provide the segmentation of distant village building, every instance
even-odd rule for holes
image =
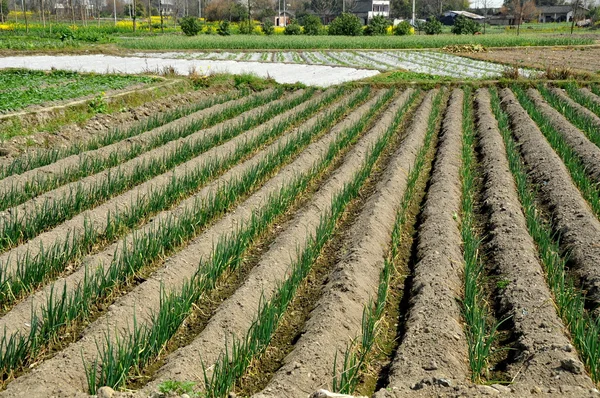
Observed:
[[[485,18],[483,16],[473,13],[466,11],[446,11],[439,20],[444,24],[449,26],[453,25],[457,17],[462,16],[469,19],[473,20],[477,22],[483,23]]]
[[[352,7],[351,13],[355,14],[362,22],[364,24],[368,24],[370,20],[377,16],[382,16],[389,19],[390,7],[390,0],[358,0],[353,8]]]
[[[274,19],[274,25],[280,27],[284,27],[290,24],[291,21],[294,17],[293,13],[287,10],[286,11],[282,11],[280,14],[275,16]]]
[[[532,19],[541,23],[562,22],[572,22],[574,8],[573,5],[560,5],[558,6],[537,6],[537,17]],[[503,14],[498,12],[488,17],[487,22],[491,25],[504,25],[508,26],[517,24],[517,16],[513,14]],[[582,20],[589,9],[580,5],[579,4],[575,17],[576,20]]]
[[[539,16],[539,22],[545,23],[554,22],[568,22],[572,21],[574,10],[572,5],[560,5],[556,6],[539,6],[537,7],[540,13]],[[579,5],[577,11],[576,15],[576,19],[580,19],[584,17],[586,13],[589,9]]]

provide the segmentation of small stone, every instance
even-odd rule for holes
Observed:
[[[107,386],[102,386],[104,387],[99,388],[97,392],[97,397],[100,398],[111,398],[113,397],[115,392],[112,388]]]
[[[444,387],[450,387],[451,385],[451,384],[450,380],[443,378],[435,378],[434,380],[436,385],[437,384],[440,385]]]
[[[499,391],[489,386],[483,385],[479,385],[481,386],[477,386],[478,391],[483,394],[486,395],[495,395],[499,394]]]
[[[542,393],[542,389],[538,386],[534,386],[531,390],[530,392],[533,394],[540,394]]]
[[[573,346],[570,344],[565,345],[562,349],[564,350],[562,351],[568,352],[572,352],[573,350]]]
[[[503,393],[511,393],[511,389],[509,387],[499,384],[492,384],[491,387]]]
[[[185,394],[182,394],[180,398],[190,398],[190,397],[189,395],[184,393]],[[228,396],[231,397],[231,394]]]
[[[424,370],[429,371],[437,370],[438,368],[437,364],[434,359],[430,363],[424,366],[423,367]]]
[[[566,360],[561,360],[561,368],[565,370],[574,374],[580,374],[582,373],[581,364],[576,361],[573,359],[570,359]]]
[[[233,392],[229,392],[228,397],[229,398],[237,398],[237,395]]]

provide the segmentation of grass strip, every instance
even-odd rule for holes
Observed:
[[[338,112],[320,119],[318,123],[310,129],[303,131],[296,140],[290,140],[281,145],[243,175],[222,187],[215,194],[204,200],[197,200],[194,206],[180,213],[170,216],[159,222],[150,230],[144,233],[136,233],[128,241],[124,241],[120,252],[115,252],[112,262],[106,271],[102,268],[85,268],[85,279],[69,294],[65,285],[61,292],[52,287],[45,304],[41,309],[41,315],[32,314],[30,332],[27,336],[20,333],[8,335],[6,329],[0,343],[0,380],[6,380],[15,371],[29,365],[44,349],[53,344],[61,331],[86,319],[91,310],[109,299],[112,293],[128,281],[140,270],[160,260],[197,235],[208,222],[225,213],[228,209],[262,182],[309,143],[314,136],[330,127],[348,110],[356,106],[369,96],[370,88],[366,87],[345,107],[340,107]]]
[[[113,172],[109,171],[106,178],[87,188],[81,183],[72,188],[60,198],[50,198],[41,203],[36,211],[22,214],[15,210],[11,212],[0,228],[0,251],[16,246],[36,236],[41,232],[55,226],[77,214],[109,199],[178,165],[195,157],[209,149],[221,144],[267,121],[276,115],[288,110],[309,98],[315,90],[307,90],[304,94],[289,101],[283,101],[274,105],[254,116],[245,118],[238,123],[225,126],[216,134],[191,143],[187,142],[183,143],[173,151],[164,154],[161,158],[157,158],[137,164],[131,173],[127,174],[120,168]]]
[[[572,179],[584,198],[589,204],[596,217],[600,217],[600,191],[597,183],[592,181],[586,171],[585,166],[575,152],[566,142],[562,136],[538,109],[522,88],[518,86],[514,85],[512,89],[523,107],[535,122],[554,150],[560,157],[569,171]]]
[[[214,113],[204,118],[191,121],[183,126],[177,126],[165,130],[151,139],[149,143],[135,143],[124,151],[116,151],[105,157],[85,157],[79,161],[79,165],[67,169],[62,173],[50,177],[45,174],[39,174],[32,180],[19,187],[14,185],[0,194],[0,210],[4,210],[22,203],[43,193],[49,191],[67,183],[86,177],[134,158],[145,152],[163,145],[176,139],[186,137],[202,129],[216,125],[239,115],[256,107],[264,105],[279,98],[283,93],[283,89],[276,89],[270,95],[252,97],[247,101]]]
[[[566,92],[572,99],[578,103],[591,111],[599,117],[600,117],[600,104],[594,101],[580,91],[578,86],[574,83],[568,83],[565,87]]]
[[[439,117],[442,109],[442,101],[444,94],[440,91],[433,100],[432,109],[428,119],[428,125],[423,146],[418,153],[413,166],[408,175],[406,189],[401,200],[401,205],[397,212],[392,233],[392,241],[387,255],[384,260],[384,265],[380,273],[378,289],[375,301],[367,304],[363,310],[360,341],[356,338],[350,343],[344,353],[344,359],[340,373],[337,368],[337,352],[334,361],[332,383],[332,391],[343,394],[353,394],[357,387],[372,355],[376,340],[380,330],[380,322],[387,304],[390,280],[400,253],[402,234],[407,218],[407,213],[415,192],[417,182],[426,163],[426,157],[433,138],[437,130]],[[395,123],[397,127],[399,121],[397,117]]]
[[[420,35],[404,36],[355,36],[351,37],[337,36],[314,36],[302,35],[292,36],[274,35],[268,36],[250,35],[233,35],[229,36],[207,35],[192,37],[187,37],[179,35],[159,36],[139,38],[124,38],[119,40],[118,46],[131,49],[160,50],[189,49],[193,50],[210,49],[220,50],[235,49],[247,50],[254,49],[264,50],[271,49],[285,50],[290,49],[306,50],[323,49],[370,49],[437,48],[441,48],[449,45],[480,44],[485,47],[544,46],[584,44],[593,44],[595,39],[576,37],[532,34],[526,35],[480,35],[476,37],[461,35],[452,35],[444,34],[429,36]]]
[[[214,158],[177,178],[173,177],[165,187],[150,191],[135,201],[121,213],[108,213],[104,232],[95,230],[92,224],[84,221],[83,233],[70,239],[60,239],[53,245],[33,257],[27,252],[17,258],[16,273],[10,277],[0,266],[0,307],[4,307],[20,298],[24,294],[34,289],[63,270],[67,264],[87,254],[101,242],[110,242],[128,231],[153,214],[168,208],[181,199],[196,191],[210,180],[236,164],[242,159],[285,132],[291,126],[309,117],[315,112],[331,103],[344,93],[345,89],[339,88],[317,102],[308,106],[302,111],[282,121],[252,141],[246,141],[238,146],[232,155],[226,159]],[[336,110],[332,110],[327,114],[335,120]],[[344,111],[340,105],[337,114]]]
[[[344,186],[341,192],[337,193],[332,200],[330,209],[327,215],[321,217],[319,225],[313,235],[309,237],[306,247],[300,254],[299,259],[292,264],[292,270],[289,278],[279,285],[272,299],[259,304],[259,310],[257,316],[243,339],[233,338],[230,353],[227,342],[223,352],[213,367],[213,374],[209,377],[206,369],[203,365],[206,396],[213,398],[226,396],[246,370],[253,360],[265,352],[288,306],[294,298],[298,287],[307,276],[324,246],[333,234],[337,226],[339,220],[348,204],[357,197],[362,186],[371,173],[373,166],[386,147],[388,140],[397,132],[396,128],[402,117],[398,117],[386,132],[369,152],[366,159],[361,168],[354,176],[352,182]],[[367,125],[368,118],[361,120],[363,130]],[[390,98],[394,90],[390,90],[384,99]],[[409,103],[402,108],[403,112]]]
[[[571,333],[571,337],[592,379],[596,383],[600,382],[600,321],[585,310],[585,294],[575,287],[572,279],[567,276],[566,256],[561,256],[559,240],[552,232],[552,228],[541,215],[536,206],[535,191],[533,186],[529,182],[517,144],[512,136],[508,115],[502,109],[497,91],[490,88],[492,110],[498,122],[499,128],[503,138],[511,172],[514,178],[529,232],[535,241],[538,248],[540,259],[545,271],[546,280],[553,294],[556,307],[561,318]]]
[[[592,92],[598,96],[600,96],[600,85],[598,85],[594,84],[589,87]]]
[[[463,256],[465,264],[464,279],[464,297],[462,301],[462,310],[466,325],[466,331],[469,355],[469,363],[471,370],[471,378],[473,382],[480,382],[488,368],[488,360],[493,351],[493,346],[497,338],[497,329],[503,321],[490,324],[491,314],[483,288],[485,280],[484,266],[479,256],[482,239],[477,231],[474,216],[475,212],[474,208],[476,189],[475,160],[474,149],[475,137],[472,100],[473,95],[470,87],[464,87],[462,134],[462,164],[461,168],[462,186],[461,209],[461,223],[460,227],[463,244]]]
[[[27,171],[50,164],[69,156],[96,149],[139,135],[144,132],[151,130],[198,111],[248,95],[248,91],[239,91],[203,99],[191,105],[180,107],[172,111],[156,114],[128,128],[115,128],[106,133],[88,140],[83,143],[77,142],[66,148],[58,148],[46,150],[41,150],[29,151],[15,159],[7,165],[0,166],[0,179],[17,174],[21,174]]]
[[[100,386],[107,385],[117,388],[123,385],[132,373],[139,373],[144,366],[154,360],[188,315],[193,303],[199,300],[204,294],[215,286],[225,271],[233,271],[242,263],[244,253],[258,236],[264,233],[277,216],[284,213],[298,195],[302,193],[310,181],[328,166],[335,159],[338,152],[349,144],[366,126],[368,122],[391,94],[381,98],[370,109],[360,122],[346,129],[330,146],[324,159],[308,173],[293,179],[290,185],[271,197],[266,206],[259,211],[255,212],[247,224],[240,227],[229,236],[223,236],[217,243],[209,260],[200,262],[198,271],[190,282],[184,284],[183,289],[162,295],[160,309],[153,315],[150,322],[129,332],[126,338],[112,342],[109,335],[105,335],[105,345],[99,348],[100,362],[97,358],[87,370],[89,392],[93,394]]]
[[[538,84],[537,88],[547,102],[564,115],[567,120],[581,130],[589,140],[600,148],[600,133],[596,124],[586,116],[581,114],[578,110],[566,101],[558,96],[553,94],[544,84]],[[576,85],[572,83],[566,86],[566,91],[575,101],[580,103],[589,109],[600,115],[600,107],[580,93]]]

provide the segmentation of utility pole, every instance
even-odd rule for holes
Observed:
[[[287,26],[287,22],[286,9],[286,4],[287,0],[283,0],[284,2],[284,7],[283,11],[284,15],[284,26]]]
[[[343,10],[343,13],[345,13],[345,0],[342,0],[342,2],[343,8],[342,6]]]
[[[413,0],[412,3],[412,24],[414,27],[416,20],[416,4],[415,0]]]
[[[198,6],[199,8],[198,13],[198,17],[199,19],[202,18],[201,5],[201,0],[198,0]]]
[[[281,0],[278,0],[278,19],[277,26],[281,26]]]
[[[117,19],[116,4],[116,0],[113,0],[113,6],[114,20],[114,24],[116,27],[117,23]]]

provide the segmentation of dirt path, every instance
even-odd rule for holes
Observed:
[[[461,248],[462,243],[459,229],[460,221],[461,177],[460,179],[463,91],[454,89],[445,113],[440,141],[418,233],[417,256],[410,292],[409,309],[401,342],[391,366],[388,388],[376,393],[377,397],[396,396],[434,396],[436,390],[455,386],[468,380],[470,373],[467,362],[467,347],[460,307],[458,300],[462,294],[464,264]]]
[[[156,311],[160,304],[160,285],[168,292],[178,288],[193,276],[201,259],[206,258],[212,253],[214,243],[223,235],[230,233],[232,226],[244,224],[254,212],[263,207],[268,197],[272,195],[288,184],[293,176],[306,173],[323,158],[330,144],[340,132],[340,126],[350,126],[357,116],[365,113],[377,98],[373,98],[360,107],[323,138],[312,144],[297,158],[283,169],[256,192],[177,253],[167,259],[159,270],[134,289],[127,295],[120,298],[110,307],[108,312],[89,326],[81,339],[65,348],[60,354],[44,362],[31,372],[12,382],[0,396],[15,397],[46,396],[53,394],[58,397],[73,397],[86,391],[86,380],[82,359],[89,363],[97,356],[96,341],[103,341],[105,333],[110,330],[114,336],[115,331],[122,333],[133,327],[133,317],[136,313],[138,325],[145,323],[152,311]],[[202,190],[196,197],[206,197],[225,181],[235,178],[256,163],[279,143],[275,143],[261,154],[264,156],[257,156],[233,168],[219,180]],[[195,205],[192,198],[183,202],[178,208]]]
[[[370,299],[376,296],[380,273],[387,255],[397,212],[406,187],[408,171],[412,169],[417,155],[424,142],[428,117],[432,109],[432,103],[437,91],[433,90],[428,93],[416,112],[399,149],[395,152],[374,193],[368,199],[347,234],[341,261],[336,264],[329,277],[323,295],[312,312],[300,338],[296,343],[292,352],[285,358],[284,363],[267,386],[257,397],[304,397],[318,389],[330,386],[335,357],[342,358],[348,342],[360,335],[363,309]]]
[[[251,101],[254,96],[248,96],[222,104],[218,104],[212,107],[194,113],[152,130],[116,143],[94,150],[85,152],[78,155],[73,155],[62,159],[52,164],[28,171],[20,175],[16,175],[5,178],[0,181],[0,195],[4,195],[12,190],[21,190],[27,184],[37,183],[60,176],[78,169],[86,162],[91,162],[98,160],[106,159],[112,156],[120,157],[128,153],[134,146],[139,145],[146,149],[153,139],[159,136],[166,131],[177,129],[195,121],[201,120],[207,116],[217,114],[227,108],[233,106]],[[265,97],[273,93],[271,89],[256,95],[257,96]]]
[[[484,202],[488,218],[487,222],[488,240],[485,246],[492,271],[508,282],[505,288],[497,289],[498,319],[509,319],[504,327],[509,329],[514,339],[509,356],[510,362],[507,370],[514,383],[509,387],[517,396],[524,396],[534,391],[548,392],[551,388],[557,391],[572,392],[574,396],[584,396],[586,391],[594,386],[567,335],[565,326],[557,315],[552,295],[546,283],[544,272],[538,258],[536,245],[529,234],[515,185],[510,170],[503,141],[491,109],[489,91],[482,89],[477,92],[476,100],[478,136],[484,174]],[[565,370],[561,364],[573,365],[574,372]]]
[[[308,242],[309,236],[313,236],[323,217],[327,217],[330,211],[332,197],[342,190],[344,185],[352,181],[356,172],[361,168],[370,148],[386,131],[396,112],[409,98],[411,92],[404,92],[386,111],[378,116],[378,122],[356,145],[346,156],[343,163],[319,189],[308,205],[293,218],[253,269],[243,285],[227,300],[219,308],[206,327],[192,343],[178,350],[167,358],[167,363],[159,371],[156,378],[145,391],[149,392],[162,381],[175,379],[181,381],[192,380],[199,383],[202,388],[198,375],[202,373],[201,360],[207,367],[214,363],[223,350],[224,342],[229,340],[234,336],[243,336],[256,316],[261,300],[270,300],[278,285],[288,277],[293,264]]]
[[[241,134],[223,145],[212,148],[203,154],[179,166],[103,203],[99,203],[93,208],[82,213],[58,226],[15,248],[0,255],[0,263],[9,275],[15,271],[17,259],[27,253],[31,256],[37,256],[43,247],[47,251],[52,245],[61,245],[65,241],[80,237],[86,232],[85,227],[90,226],[95,230],[101,232],[106,228],[110,215],[122,214],[146,194],[168,184],[173,177],[180,176],[187,170],[193,170],[215,157],[222,158],[232,157],[238,145],[266,133],[278,123],[306,106],[308,101],[296,109],[288,111],[250,131]],[[246,112],[234,118],[207,129],[201,130],[184,138],[179,139],[147,152],[127,162],[78,181],[63,186],[40,196],[6,212],[9,217],[0,219],[1,229],[14,213],[21,215],[19,221],[24,226],[39,213],[45,211],[46,204],[73,206],[79,198],[71,193],[80,190],[87,193],[98,187],[108,187],[110,181],[130,176],[147,166],[151,161],[160,161],[176,155],[181,148],[205,141],[217,135],[230,125],[236,125],[253,116],[262,113],[270,107],[294,99],[303,93],[295,93],[281,99]]]
[[[584,289],[588,290],[590,299],[600,305],[600,246],[597,241],[600,234],[600,223],[571,180],[571,176],[559,157],[553,150],[539,129],[520,105],[510,90],[505,89],[501,91],[502,106],[510,116],[512,129],[517,140],[529,175],[538,186],[541,199],[546,203],[551,212],[553,222],[564,246],[563,250],[569,253],[569,263],[575,274],[579,278]]]
[[[562,136],[570,147],[574,150],[585,166],[586,170],[598,184],[600,181],[600,148],[590,141],[583,132],[574,126],[558,111],[548,104],[537,90],[532,88],[527,91],[528,96],[532,99],[535,104],[537,109],[542,112],[545,117],[557,130]]]

